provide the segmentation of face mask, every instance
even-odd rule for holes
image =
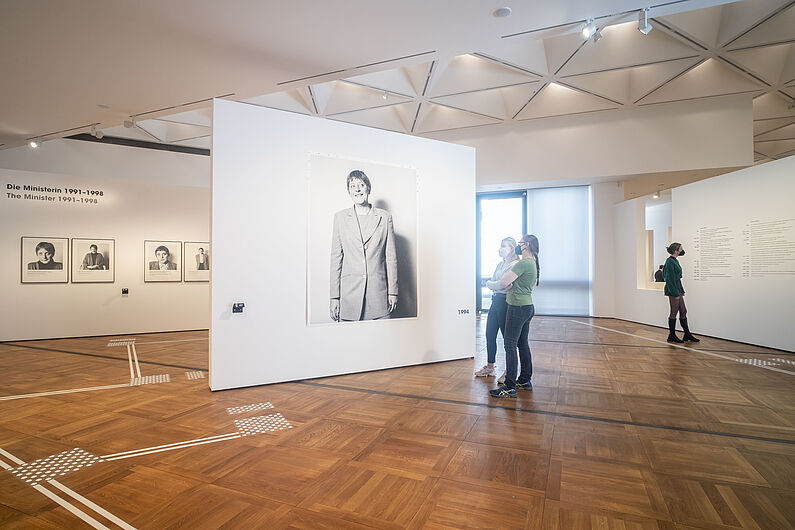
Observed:
[[[500,257],[504,259],[505,258],[510,254],[510,250],[505,248],[500,248],[499,253]]]
[[[522,254],[522,247],[519,245],[518,244],[515,248],[515,254],[519,256],[523,255]]]
[[[684,249],[680,249],[679,256],[684,256],[685,254],[685,253]]]

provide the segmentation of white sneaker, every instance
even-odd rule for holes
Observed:
[[[506,377],[506,372],[502,372],[504,373],[498,378],[497,383],[500,385],[504,384]]]
[[[490,377],[494,375],[495,373],[494,368],[487,365],[484,365],[481,369],[475,372],[474,371],[474,376],[477,377]]]

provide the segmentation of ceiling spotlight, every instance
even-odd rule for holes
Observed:
[[[132,128],[136,126],[136,121],[135,117],[130,117],[129,119],[125,120],[124,119],[123,126],[126,128]]]
[[[642,34],[647,35],[652,29],[652,27],[648,21],[649,8],[645,8],[639,11],[638,20],[638,29]]]
[[[96,138],[98,139],[102,139],[104,137],[104,133],[100,130],[98,130],[97,125],[98,124],[93,124],[91,127],[90,134]]]
[[[41,139],[42,138],[39,137],[32,139],[29,142],[29,146],[34,149],[40,147],[41,143]]]
[[[592,19],[588,19],[585,25],[582,30],[583,37],[587,39],[591,37],[597,30],[597,29]]]
[[[384,92],[382,95],[382,99],[387,100],[388,98],[388,93],[389,92],[385,91]]]
[[[659,199],[660,197],[660,195],[658,191],[655,191],[653,195],[654,200],[655,199]]]
[[[497,9],[493,12],[493,16],[497,17],[498,18],[503,18],[509,16],[513,10],[509,7],[502,7]]]
[[[601,30],[598,28],[597,27],[595,31],[593,34],[592,41],[595,43],[599,41],[603,36],[601,33]]]

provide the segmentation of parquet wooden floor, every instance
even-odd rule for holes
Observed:
[[[486,361],[482,335],[473,349],[474,359],[220,392],[207,390],[207,331],[137,335],[139,366],[148,383],[131,386],[126,347],[107,347],[111,337],[0,343],[0,528],[323,528],[764,529],[795,528],[795,354],[710,338],[688,349],[668,346],[662,329],[611,319],[535,317],[530,333],[534,364],[533,391],[520,391],[516,400],[496,400],[486,396],[495,379],[471,376]]]

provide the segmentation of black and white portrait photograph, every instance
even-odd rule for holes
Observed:
[[[417,173],[413,168],[313,154],[310,158],[309,184],[308,321],[310,325],[417,317]]]
[[[144,282],[177,282],[181,281],[182,248],[182,241],[166,241],[146,240],[144,243]]]
[[[72,265],[71,278],[72,283],[114,283],[115,271],[115,239],[99,239],[71,238],[71,261]]]
[[[189,282],[209,282],[209,272],[211,268],[211,262],[209,242],[183,242],[184,258],[183,262],[184,270],[184,281]]]
[[[68,283],[68,238],[34,237],[21,237],[21,283]]]

